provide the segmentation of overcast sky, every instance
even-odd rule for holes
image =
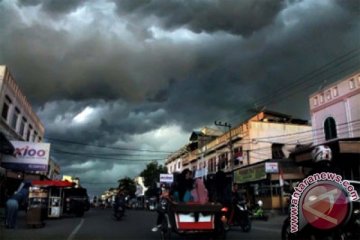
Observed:
[[[360,4],[357,0],[128,0],[0,0],[0,64],[7,65],[21,88],[33,106],[46,128],[46,138],[52,142],[52,155],[61,166],[62,173],[79,177],[92,195],[117,184],[116,179],[136,176],[151,159],[161,159],[187,143],[192,130],[205,126],[214,127],[213,120],[223,120],[235,125],[250,117],[254,109],[266,108],[292,115],[297,118],[309,119],[308,96],[325,85],[359,68]]]

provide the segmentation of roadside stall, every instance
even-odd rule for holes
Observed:
[[[70,187],[74,187],[74,183],[68,181],[50,180],[34,180],[33,182],[32,180],[32,185],[42,189],[46,189],[47,193],[46,217],[51,218],[58,218],[62,216],[64,201],[64,188]]]
[[[26,217],[26,222],[28,226],[37,227],[41,227],[45,225],[44,220],[46,216],[47,205],[48,201],[48,190],[37,186],[33,186],[29,188],[28,207]]]

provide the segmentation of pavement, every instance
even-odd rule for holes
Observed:
[[[262,225],[276,229],[281,229],[283,222],[287,216],[286,214],[280,214],[279,212],[271,211],[267,211],[266,213],[269,217],[268,221],[258,220],[252,220]],[[24,211],[19,211],[18,214],[17,224],[17,228],[26,228],[28,227],[26,221],[26,212]],[[0,207],[0,228],[4,228],[4,220],[5,218],[4,213],[4,209]]]

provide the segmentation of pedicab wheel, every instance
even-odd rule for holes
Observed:
[[[163,222],[162,220],[160,235],[161,233],[161,239],[164,240],[170,240],[171,238],[171,227],[170,229],[167,217],[164,217]]]

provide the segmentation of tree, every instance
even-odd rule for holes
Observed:
[[[159,182],[159,178],[161,173],[167,173],[167,169],[165,166],[161,165],[154,161],[154,162],[149,163],[146,167],[140,174],[140,176],[144,178],[144,184],[148,189],[145,195],[150,196],[155,195],[156,193],[156,187],[157,189],[156,183]]]
[[[125,190],[130,196],[133,196],[135,194],[136,190],[136,183],[131,178],[127,177],[123,178],[118,180],[119,185],[118,188],[121,189]]]

